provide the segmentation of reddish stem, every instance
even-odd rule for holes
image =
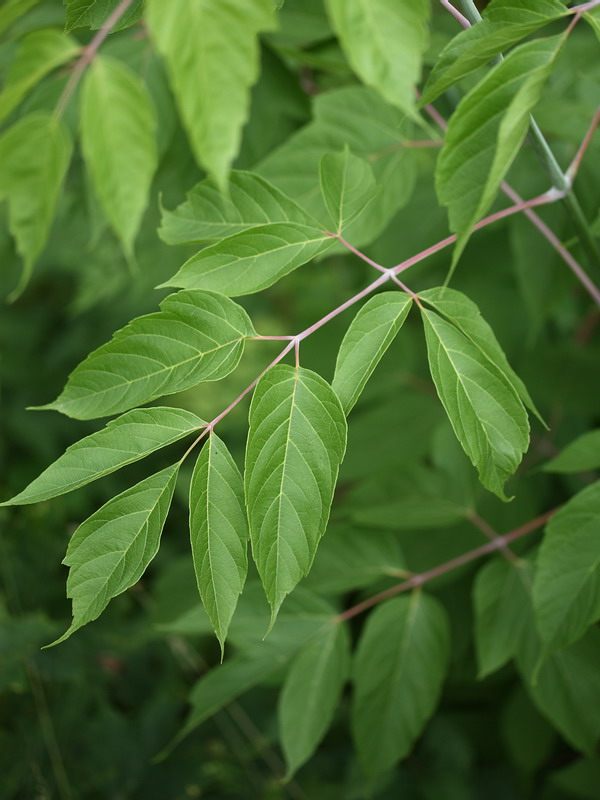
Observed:
[[[401,593],[418,587],[431,580],[479,558],[493,553],[505,547],[510,543],[543,526],[558,509],[553,509],[507,534],[497,537],[483,546],[464,553],[459,556],[422,573],[413,576],[409,579],[389,589],[379,593],[337,615],[337,621],[346,621],[382,602]]]

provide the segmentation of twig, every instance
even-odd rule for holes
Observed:
[[[340,621],[346,621],[360,614],[376,605],[401,593],[419,587],[429,581],[466,564],[502,549],[510,543],[543,526],[558,509],[553,509],[507,534],[497,537],[481,547],[472,550],[422,573],[413,576],[407,580],[373,596],[338,615],[336,619]]]

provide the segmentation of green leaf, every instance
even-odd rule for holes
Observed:
[[[87,72],[82,92],[81,109],[81,141],[83,153],[95,192],[102,208],[119,239],[128,258],[133,258],[133,245],[147,203],[151,183],[158,161],[156,138],[156,117],[150,96],[141,79],[125,64],[115,59],[104,56],[96,56]]]
[[[162,407],[133,410],[108,423],[104,429],[85,437],[73,445],[20,493],[0,505],[4,506],[37,503],[69,492],[145,457],[155,451],[181,439],[202,427],[205,423],[194,414],[183,409]]]
[[[243,125],[248,119],[250,89],[259,75],[259,52],[258,33],[274,29],[274,11],[272,0],[180,0],[176,3],[166,3],[162,0],[148,0],[146,18],[158,50],[165,60],[178,107],[196,159],[216,181],[224,192],[230,165],[238,153]]]
[[[405,292],[391,291],[376,295],[368,300],[355,316],[344,337],[338,353],[332,387],[338,396],[347,415],[355,404],[366,383],[403,324],[411,307],[412,299]]]
[[[591,26],[600,41],[600,7],[596,7],[591,9],[583,15],[583,19]]]
[[[172,278],[162,286],[210,289],[229,296],[237,296],[256,292],[269,287],[285,275],[304,264],[331,246],[333,240],[318,228],[298,223],[283,222],[262,225],[243,231],[206,248],[189,259]]]
[[[482,316],[480,311],[476,304],[462,293],[447,287],[442,288],[433,288],[419,293],[419,298],[434,308],[437,313],[444,317],[457,327],[479,350],[496,368],[500,369],[504,376],[513,387],[524,405],[545,425],[524,384],[511,367],[492,329]]]
[[[415,87],[420,78],[422,56],[428,44],[428,33],[427,26],[430,14],[430,4],[425,0],[347,0],[327,0],[326,4],[331,22],[346,56],[357,75],[368,85],[373,87],[390,103],[397,106],[410,116],[416,116],[415,105]]]
[[[111,341],[92,352],[71,374],[61,395],[54,402],[40,408],[57,410],[76,419],[89,419],[114,414],[165,395],[181,391],[203,381],[218,380],[231,372],[239,363],[246,338],[255,334],[252,324],[245,311],[231,300],[215,293],[193,290],[170,294],[160,305],[161,311],[137,318],[115,333]]]
[[[430,74],[421,99],[421,106],[430,103],[440,95],[467,75],[491,61],[514,44],[550,22],[568,14],[568,10],[560,0],[493,0],[485,8],[483,20],[456,35],[444,49],[437,60]]]
[[[74,29],[86,27],[95,30],[100,29],[119,4],[119,0],[64,0],[67,7],[66,12],[65,30],[68,32]],[[132,25],[140,19],[143,8],[143,0],[133,0],[133,2],[111,29],[111,31],[117,31]]]
[[[79,53],[81,47],[75,40],[54,29],[46,29],[32,32],[21,38],[15,59],[10,65],[0,97],[0,121],[4,120],[19,104],[31,89],[53,70],[69,61]]]
[[[200,181],[187,195],[187,200],[172,211],[163,209],[159,235],[166,244],[172,245],[203,242],[222,239],[250,228],[278,222],[289,222],[317,226],[316,221],[296,203],[267,181],[255,173],[234,170],[230,174],[227,195],[221,194],[215,181],[211,178]]]
[[[9,28],[19,19],[27,13],[32,8],[40,2],[40,0],[5,0],[0,9],[0,35]]]
[[[284,598],[309,571],[320,539],[325,531],[340,463],[344,454],[346,442],[346,422],[339,400],[329,385],[317,374],[307,369],[278,365],[269,370],[260,380],[254,392],[249,417],[250,426],[246,455],[245,482],[253,555],[271,607],[274,619]]]
[[[198,456],[190,487],[190,529],[192,552],[198,588],[204,605],[223,650],[228,628],[246,579],[248,527],[246,519],[242,476],[225,445],[212,431]]]
[[[350,661],[350,638],[345,624],[334,622],[317,637],[308,642],[295,658],[287,674],[279,701],[278,710],[280,738],[287,765],[287,778],[291,777],[312,755],[330,726],[343,686],[348,674]]]
[[[565,647],[582,636],[589,626],[600,620],[600,480],[576,495],[551,518],[546,527],[544,538],[538,553],[533,591],[533,598],[538,629],[544,643],[551,648]]]
[[[587,432],[568,445],[560,454],[545,464],[543,468],[546,472],[567,473],[576,473],[600,468],[600,429]]]
[[[534,632],[523,639],[523,647],[518,660],[518,665],[523,677],[525,686],[537,708],[546,716],[572,746],[587,753],[593,753],[600,736],[600,671],[597,666],[600,661],[600,631],[592,627],[583,638],[569,647],[550,656],[541,667],[534,682],[528,678],[536,668],[539,657],[539,646]]]
[[[444,609],[435,599],[416,591],[409,597],[400,597],[384,602],[369,615],[358,644],[353,670],[355,690],[352,709],[352,726],[359,757],[366,772],[372,776],[382,773],[408,754],[437,705],[449,658],[449,626]]]
[[[508,499],[504,492],[504,483],[516,470],[529,443],[529,426],[526,412],[513,386],[502,371],[502,366],[492,361],[460,330],[433,312],[423,309],[422,313],[425,329],[429,362],[433,380],[456,435],[466,453],[478,471],[481,483],[504,500]]]
[[[337,233],[342,233],[346,226],[363,212],[378,190],[372,169],[368,162],[361,158],[353,155],[347,146],[341,153],[326,153],[321,159],[319,171],[321,190],[327,208],[335,224]]]
[[[24,269],[19,285],[13,294],[14,298],[25,288],[35,261],[45,246],[63,181],[68,168],[71,154],[71,143],[65,127],[57,117],[43,113],[35,113],[22,118],[0,136],[0,200],[7,200],[9,208],[9,228],[16,241],[17,251],[24,261]]]
[[[512,563],[499,557],[488,562],[477,574],[474,585],[475,631],[475,640],[480,679],[496,671],[517,654],[523,636],[527,635],[531,620],[531,599],[532,573],[526,562]]]
[[[436,172],[436,188],[440,202],[449,208],[450,227],[458,236],[452,263],[453,268],[467,243],[472,227],[488,210],[527,133],[530,113],[540,98],[544,83],[550,74],[564,40],[564,36],[537,39],[517,47],[500,63],[491,70],[461,101],[451,118],[443,147],[438,158]]]
[[[146,479],[112,499],[79,526],[71,538],[63,564],[70,567],[67,583],[67,596],[73,600],[73,621],[67,632],[52,644],[62,642],[84,625],[98,618],[112,598],[122,593],[138,581],[158,550],[160,538],[171,502],[179,467],[179,462]]]
[[[352,519],[356,524],[394,530],[425,530],[448,527],[464,520],[469,514],[469,509],[449,499],[424,495],[420,496],[410,496],[388,503],[384,503],[356,511],[352,515]]]
[[[412,138],[412,128],[404,122],[404,115],[397,109],[389,105],[374,91],[365,87],[353,86],[322,93],[314,99],[313,121],[296,133],[258,165],[257,171],[280,189],[299,203],[319,221],[327,218],[327,210],[320,191],[319,169],[322,157],[327,153],[343,150],[347,144],[352,153],[366,159],[371,166],[379,188],[378,193],[361,216],[352,223],[345,234],[354,246],[360,247],[372,241],[383,231],[398,209],[408,201],[414,187],[416,175],[415,150],[402,147],[402,138]],[[371,124],[364,125],[367,118]]]

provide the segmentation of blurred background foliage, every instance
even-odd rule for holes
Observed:
[[[317,754],[287,785],[277,739],[276,701],[283,670],[241,696],[194,730],[163,759],[156,758],[183,726],[189,689],[220,657],[199,605],[186,538],[185,502],[175,502],[158,555],[140,584],[112,602],[102,618],[56,649],[39,650],[65,629],[69,614],[61,562],[69,536],[81,521],[117,492],[148,474],[148,464],[135,464],[63,499],[0,512],[0,800],[158,800],[270,798],[352,800],[366,796],[349,735],[347,697]],[[420,322],[412,315],[380,365],[350,420],[349,444],[329,528],[304,588],[308,604],[318,601],[340,609],[398,581],[404,573],[426,570],[486,541],[480,531],[454,509],[472,507],[499,532],[506,532],[570,497],[590,476],[552,476],[539,468],[565,444],[600,423],[600,317],[568,271],[532,226],[519,217],[474,234],[452,283],[478,304],[551,427],[547,432],[534,422],[532,446],[509,489],[517,498],[507,506],[482,489],[452,436],[428,374]],[[160,163],[135,249],[136,264],[128,265],[90,187],[79,152],[75,152],[48,243],[23,294],[1,311],[2,388],[1,493],[7,498],[29,482],[68,445],[99,426],[25,409],[57,396],[70,369],[132,317],[155,309],[164,294],[153,287],[170,277],[195,248],[166,246],[157,235],[161,205],[172,210],[201,177],[176,114],[163,70],[139,22],[110,36],[101,50],[125,61],[144,78],[157,110]],[[477,681],[471,597],[474,577],[483,565],[476,562],[445,575],[431,586],[449,613],[452,626],[452,661],[441,704],[411,756],[373,788],[377,797],[429,800],[598,798],[600,758],[578,753],[536,708],[511,664]],[[286,0],[279,30],[262,37],[262,66],[236,167],[274,174],[279,148],[312,121],[314,100],[356,82],[331,31],[320,0]],[[302,330],[373,278],[366,264],[338,253],[301,269],[245,303],[260,333],[292,333]],[[570,161],[596,108],[600,87],[598,42],[590,28],[577,27],[535,113],[562,163]],[[432,182],[436,150],[409,151],[398,181],[403,203],[366,252],[391,266],[447,235],[446,213],[436,203]],[[249,345],[239,368],[227,379],[186,392],[172,401],[209,419],[228,404],[277,352],[276,342]],[[60,0],[41,0],[4,32],[0,46],[0,76],[5,78],[22,35],[46,27],[64,28],[65,10]],[[302,363],[331,379],[337,349],[353,312],[342,315],[303,344]],[[253,648],[262,640],[264,609],[252,594],[252,572],[226,655]],[[4,124],[34,109],[52,110],[70,74],[61,67],[37,84]],[[600,139],[595,138],[577,180],[577,192],[590,219],[599,214]],[[508,177],[526,198],[547,189],[547,177],[527,144]],[[22,269],[4,218],[0,224],[0,294],[8,297]],[[409,273],[413,290],[442,283],[450,256],[442,251]],[[247,404],[242,404],[220,429],[239,464],[245,443]],[[397,504],[416,499],[439,510],[441,522],[416,518],[397,528]],[[452,19],[436,12],[427,65],[456,31]],[[564,208],[556,206],[539,213],[578,252]],[[75,96],[64,116],[74,135],[77,127]],[[460,95],[452,89],[439,104],[448,114]],[[540,533],[514,545],[516,553],[532,550]],[[87,28],[72,33],[83,44],[94,34]],[[154,457],[157,467],[170,462],[162,452]],[[351,622],[356,637],[365,619]],[[182,499],[189,470],[177,489]]]

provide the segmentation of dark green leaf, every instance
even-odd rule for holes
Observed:
[[[600,428],[584,434],[571,443],[557,456],[544,465],[544,470],[548,472],[567,473],[583,472],[600,468]]]
[[[94,30],[100,29],[119,4],[119,0],[63,0],[67,6],[65,28],[67,32],[79,28],[90,28]],[[142,14],[143,0],[134,0],[130,6],[111,29],[112,31],[120,30],[133,24],[138,21]]]

